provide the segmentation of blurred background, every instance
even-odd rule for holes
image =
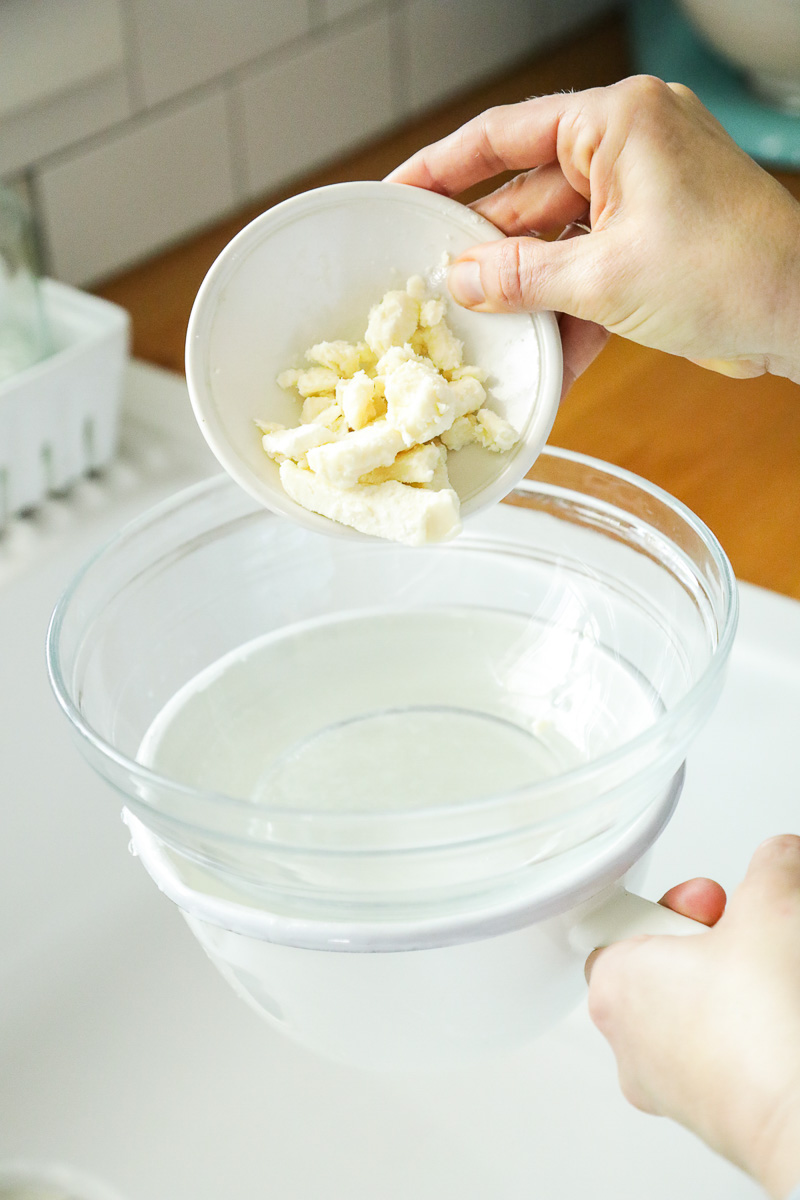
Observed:
[[[525,61],[613,7],[612,0],[225,0],[30,0],[4,0],[0,7],[0,177],[27,192],[35,210],[47,272],[73,284],[92,284],[246,204],[287,185],[314,168],[402,126],[454,96]]]

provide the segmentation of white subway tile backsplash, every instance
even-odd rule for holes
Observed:
[[[67,281],[86,284],[151,254],[248,199],[288,183],[293,178],[495,74],[619,4],[621,0],[223,0],[0,0],[0,179],[26,173],[34,182],[34,202],[49,252],[48,270]]]
[[[408,59],[407,87],[411,112],[420,111],[502,70],[505,66],[521,59],[543,44],[548,35],[548,17],[546,0],[433,0],[412,0],[405,13]]]
[[[337,155],[389,127],[396,118],[392,96],[390,18],[384,13],[353,29],[323,31],[322,39],[263,69],[246,73],[239,84],[237,97],[243,120],[244,173],[248,195],[257,195]]]
[[[309,9],[304,0],[240,0],[156,0],[126,0],[130,5],[130,27],[133,45],[132,50],[145,105],[150,106],[212,79],[227,71],[245,64],[307,31],[309,27]]]
[[[119,0],[14,0],[3,0],[0,4],[0,118],[18,113],[95,79],[120,70],[125,61]]]
[[[110,134],[87,149],[64,154],[35,172],[34,182],[48,251],[50,273],[68,282],[84,285],[150,253],[228,211],[235,201],[223,93],[216,89],[168,113],[137,119],[121,132]]]
[[[130,113],[128,90],[124,73],[116,72],[64,93],[52,101],[13,113],[0,120],[0,175],[10,174],[28,166],[82,139],[123,121]]]

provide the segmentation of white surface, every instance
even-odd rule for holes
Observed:
[[[207,469],[179,381],[137,367],[131,375],[139,413],[159,414],[180,436],[169,441],[141,424],[126,426],[123,457],[104,482],[80,484],[71,502],[51,503],[36,521],[18,524],[0,548],[0,661],[5,682],[0,739],[4,836],[0,841],[0,998],[0,1157],[56,1158],[108,1179],[129,1200],[263,1200],[266,1195],[303,1200],[468,1200],[545,1198],[754,1200],[759,1190],[679,1127],[634,1112],[620,1096],[610,1053],[582,1010],[515,1059],[449,1075],[371,1076],[316,1060],[270,1030],[245,1008],[210,967],[176,913],[127,853],[116,799],[81,761],[47,689],[42,656],[46,620],[57,593],[86,555],[124,520]],[[655,853],[647,894],[655,896],[678,880],[703,872],[735,886],[757,842],[771,833],[797,830],[797,714],[800,703],[800,604],[744,586],[740,631],[723,700],[691,752],[687,790]]]
[[[365,535],[301,507],[284,492],[277,464],[266,457],[256,425],[257,420],[295,426],[301,413],[297,398],[277,385],[277,376],[287,368],[303,365],[305,350],[321,340],[361,340],[370,310],[390,288],[403,288],[411,275],[422,274],[445,301],[447,322],[464,344],[464,359],[487,370],[490,406],[516,428],[520,438],[508,453],[494,454],[472,445],[447,457],[451,487],[459,494],[463,518],[503,498],[528,471],[545,443],[557,410],[561,386],[561,343],[553,313],[491,314],[466,311],[450,300],[444,280],[443,253],[455,257],[479,241],[497,240],[503,235],[475,212],[439,194],[385,182],[350,182],[319,188],[291,198],[253,220],[222,251],[204,279],[192,309],[187,336],[186,370],[192,405],[208,445],[231,477],[261,504],[314,530],[362,541]]]
[[[150,106],[212,79],[225,72],[248,63],[307,31],[309,27],[308,5],[294,0],[272,0],[265,6],[263,0],[226,0],[223,17],[219,5],[212,0],[197,0],[189,5],[183,0],[129,0],[135,59],[141,79],[144,103]]]
[[[220,88],[213,88],[166,112],[140,117],[120,131],[110,132],[88,148],[83,146],[46,165],[37,173],[37,191],[45,224],[51,273],[66,281],[78,283],[107,274],[215,218],[233,206],[236,196],[229,149],[225,94]]]
[[[336,157],[355,145],[369,141],[403,115],[395,110],[391,73],[392,50],[389,15],[383,12],[357,27],[332,30],[323,41],[295,44],[288,55],[244,73],[234,92],[241,117],[241,145],[246,195],[255,196]]]

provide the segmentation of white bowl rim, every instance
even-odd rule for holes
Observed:
[[[244,462],[225,433],[207,381],[205,349],[218,300],[242,258],[253,247],[289,223],[325,207],[367,197],[401,201],[475,228],[475,241],[502,240],[505,235],[481,215],[445,195],[401,184],[378,181],[351,181],[304,191],[268,209],[243,228],[223,249],[204,278],[194,301],[187,330],[185,368],[190,400],[200,430],[219,463],[235,482],[265,507],[315,531],[344,538],[373,541],[377,539],[303,508]],[[464,520],[505,498],[527,474],[547,441],[558,411],[563,373],[563,361],[559,328],[554,312],[545,310],[529,314],[539,351],[539,382],[534,405],[519,444],[503,458],[501,468],[491,482],[461,504],[461,516]]]
[[[359,953],[414,951],[464,944],[507,933],[562,914],[567,922],[569,912],[620,880],[651,847],[672,817],[680,797],[685,779],[685,765],[681,765],[659,798],[623,827],[604,852],[592,854],[592,841],[585,844],[586,853],[558,878],[532,889],[520,887],[508,898],[444,915],[402,920],[328,920],[279,914],[243,897],[240,902],[199,891],[182,880],[176,859],[152,831],[127,807],[122,816],[130,832],[132,848],[161,892],[192,919],[256,940],[308,950]]]

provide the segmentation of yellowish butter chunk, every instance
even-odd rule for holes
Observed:
[[[324,394],[306,397],[303,403],[301,413],[301,422],[305,424],[310,423],[329,424],[330,412],[331,408],[337,408],[336,417],[342,416],[341,408],[336,404],[335,395],[331,393],[322,393]]]
[[[434,327],[444,320],[445,316],[445,305],[440,296],[423,301],[420,306],[420,318],[419,323],[420,327]]]
[[[450,488],[436,491],[392,481],[345,490],[332,486],[314,472],[287,460],[280,465],[280,477],[285,491],[295,502],[312,511],[365,533],[414,546],[440,541],[455,536],[460,530],[458,497]]]
[[[447,380],[429,363],[418,361],[403,362],[385,377],[384,384],[388,423],[401,434],[406,446],[428,441],[437,436],[452,423],[455,415],[453,408],[455,397]]]
[[[365,341],[376,356],[382,355],[392,346],[401,346],[411,340],[417,328],[420,308],[419,302],[406,291],[388,291],[379,304],[371,310],[365,336]]]
[[[318,343],[305,352],[306,360],[336,372],[337,376],[350,377],[366,365],[374,363],[375,357],[365,342],[352,343],[342,340],[337,340]]]
[[[332,369],[316,366],[300,372],[294,385],[302,397],[334,392],[339,377]]]
[[[431,293],[422,276],[411,276],[404,290],[391,290],[370,310],[364,341],[320,341],[304,353],[309,367],[287,369],[276,379],[281,388],[294,389],[300,401],[300,423],[294,428],[258,423],[265,452],[278,463],[283,489],[298,505],[367,534],[416,545],[452,537],[459,531],[459,497],[450,485],[446,456],[473,443],[498,454],[510,449],[519,438],[512,426],[487,405],[486,371],[464,360],[463,345],[447,324],[445,300]]]
[[[402,435],[390,426],[384,418],[361,429],[348,433],[334,441],[330,439],[307,453],[309,467],[328,483],[342,489],[352,488],[363,475],[378,467],[390,465],[405,445]]]
[[[286,429],[265,433],[262,439],[262,446],[268,455],[279,460],[286,458],[297,460],[306,455],[309,450],[335,440],[339,436],[323,425],[307,424],[290,429]]]
[[[478,441],[477,420],[473,414],[467,414],[456,419],[448,430],[441,435],[441,439],[446,448],[455,452],[462,449],[466,446]]]
[[[478,439],[482,445],[488,449],[497,453],[502,453],[508,451],[516,444],[518,437],[516,430],[503,418],[493,411],[487,408],[481,408],[477,413]]]
[[[422,276],[414,275],[409,278],[406,284],[406,291],[408,295],[417,300],[420,304],[424,301],[431,298],[427,285]]]
[[[336,397],[349,428],[355,430],[362,428],[377,417],[381,408],[380,399],[375,397],[375,382],[365,371],[359,370],[351,378],[339,380],[336,391]]]
[[[450,383],[450,394],[454,398],[452,402],[456,417],[461,416],[467,413],[474,412],[480,409],[486,399],[486,391],[482,384],[475,378],[467,376]]]
[[[380,467],[361,477],[359,482],[363,484],[377,484],[391,480],[411,484],[431,484],[439,467],[446,459],[446,451],[443,445],[433,442],[428,444],[415,446],[398,454],[393,463],[388,466]]]

